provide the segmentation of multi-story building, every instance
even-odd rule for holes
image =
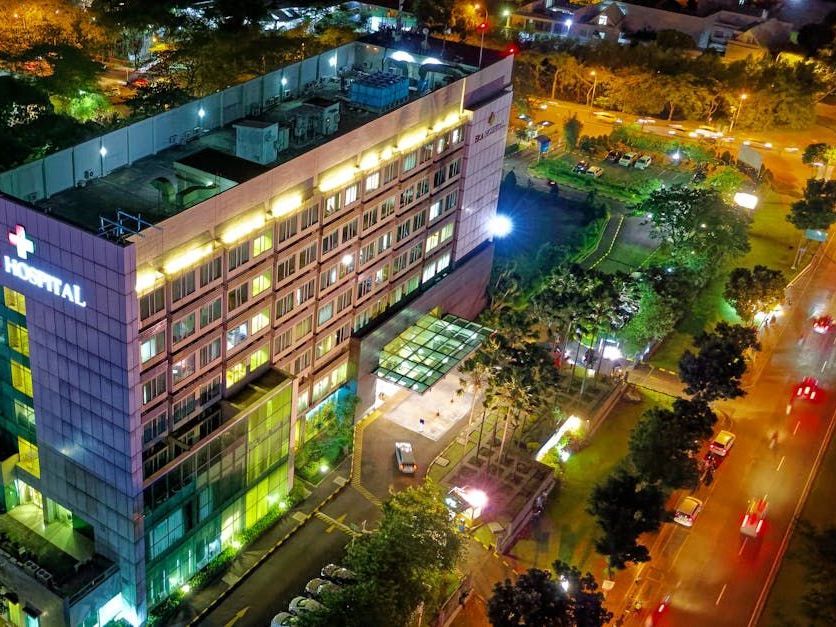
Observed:
[[[478,68],[479,50],[456,44],[379,35],[346,45],[94,139],[0,175],[0,227],[4,232],[0,359],[3,513],[0,519],[0,593],[0,608],[13,624],[102,624],[117,615],[142,624],[150,608],[163,600],[279,503],[292,486],[294,449],[312,435],[316,408],[348,388],[360,395],[361,411],[375,401],[373,351],[431,308],[470,317],[482,306],[493,253],[488,224],[495,214],[509,108],[512,60],[486,50]]]

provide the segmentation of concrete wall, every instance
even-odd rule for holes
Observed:
[[[142,527],[142,478],[138,350],[130,350],[136,341],[138,300],[134,291],[135,277],[133,249],[118,246],[0,195],[0,255],[18,261],[17,250],[9,243],[7,234],[21,224],[35,249],[24,262],[67,283],[78,284],[87,307],[82,307],[4,271],[0,271],[0,284],[23,294],[26,298],[35,416],[41,468],[41,488],[44,493],[95,527],[96,550],[120,564],[122,595],[132,604],[144,606],[144,545]]]

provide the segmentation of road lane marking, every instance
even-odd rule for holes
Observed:
[[[776,469],[776,472],[780,470],[785,460],[785,456],[782,456],[782,457]]]
[[[741,555],[748,541],[748,537],[746,538],[744,538],[743,542],[739,550],[738,555],[739,556]]]
[[[234,615],[232,619],[225,624],[224,627],[232,627],[240,620],[244,617],[250,608],[250,606],[246,606],[240,610]]]
[[[798,420],[793,431],[793,435],[797,435],[796,434],[800,426],[800,420]]]
[[[336,518],[334,520],[338,523],[343,525],[346,518],[347,514],[344,513]],[[326,533],[331,533],[337,528],[336,524],[332,524],[332,525],[326,528]]]
[[[825,360],[822,366],[821,370],[822,374],[825,370],[827,366],[828,360]]]
[[[792,408],[792,403],[788,403],[786,407],[786,415],[790,415]]]
[[[718,606],[726,590],[728,584],[724,584],[720,592],[720,593],[715,602],[715,606]]]

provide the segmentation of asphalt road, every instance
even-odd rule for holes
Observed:
[[[808,287],[801,285],[793,297],[794,304],[783,330],[771,329],[773,350],[755,370],[756,378],[744,399],[718,404],[731,421],[723,426],[737,434],[736,443],[715,474],[714,482],[697,490],[695,496],[704,502],[704,509],[690,530],[670,522],[664,526],[651,547],[652,562],[644,566],[616,613],[640,600],[643,610],[627,615],[624,625],[752,625],[754,609],[766,599],[772,571],[776,570],[789,524],[799,511],[812,478],[811,472],[836,420],[836,331],[824,336],[813,332],[810,318],[814,312],[835,311],[836,264],[825,257],[820,266],[810,274]],[[745,537],[739,530],[748,499],[766,496],[769,504],[766,523],[757,539]],[[787,414],[787,407],[796,383],[806,376],[816,376],[826,393],[820,402],[796,401]],[[670,594],[670,605],[662,614],[653,614],[660,601]],[[770,448],[771,433],[778,431],[778,444]]]

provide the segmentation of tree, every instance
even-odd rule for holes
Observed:
[[[429,28],[431,32],[436,32],[444,30],[450,26],[452,17],[455,0],[414,0],[411,5],[410,11],[416,18],[419,23]]]
[[[736,268],[730,274],[725,287],[724,296],[734,307],[740,317],[747,323],[751,323],[758,312],[771,312],[783,299],[786,281],[782,271],[771,269],[761,265],[755,265],[753,269],[743,268]]]
[[[582,129],[583,125],[578,119],[576,114],[574,114],[564,122],[563,126],[564,136],[567,146],[571,149],[575,149]]]
[[[420,603],[429,601],[436,594],[441,575],[452,570],[463,550],[463,537],[451,519],[440,488],[430,482],[400,491],[384,503],[382,518],[377,529],[356,539],[349,545],[345,562],[347,567],[358,574],[361,584],[346,587],[329,597],[326,611],[303,619],[302,625],[343,625],[350,627],[372,625],[404,625]]]
[[[725,322],[719,322],[712,332],[704,332],[695,338],[694,344],[698,351],[694,353],[690,350],[685,351],[679,362],[680,379],[686,384],[686,392],[701,400],[710,401],[722,398],[726,399],[737,398],[745,394],[741,386],[742,377],[746,370],[744,352],[749,349],[760,350],[756,329],[747,326],[731,325]]]
[[[739,209],[728,205],[716,190],[692,188],[676,185],[651,192],[650,196],[638,206],[640,212],[648,215],[651,225],[651,236],[669,243],[673,256],[682,262],[687,262],[695,255],[714,260],[720,259],[727,255],[738,255],[749,251],[748,235],[749,217]]]
[[[607,623],[613,616],[603,605],[604,597],[591,573],[582,574],[577,568],[562,561],[556,561],[553,565],[556,577],[552,578],[550,570],[530,569],[520,575],[516,582],[512,583],[509,579],[495,584],[493,595],[488,604],[488,617],[493,627],[514,627],[521,625],[552,627],[599,627]]]
[[[610,568],[622,569],[630,562],[640,562],[649,561],[650,557],[647,547],[638,543],[638,538],[641,534],[657,530],[665,518],[666,514],[664,509],[665,495],[657,485],[648,483],[622,466],[611,474],[605,481],[594,488],[586,510],[595,518],[603,534],[595,540],[595,548],[601,554],[607,556]]]
[[[138,88],[135,94],[125,100],[125,104],[130,107],[134,115],[150,116],[186,103],[191,100],[189,94],[170,80],[164,79]]]
[[[807,165],[826,164],[832,160],[836,162],[836,155],[832,155],[833,148],[826,143],[814,143],[807,146],[802,155],[802,162]]]
[[[822,49],[833,45],[836,38],[836,31],[834,28],[834,21],[836,21],[836,11],[831,11],[822,22],[809,23],[802,26],[798,31],[797,40],[799,46],[803,49],[807,56],[813,57]]]
[[[799,229],[804,230],[810,229],[821,230],[827,230],[836,220],[836,181],[826,181],[814,179],[809,179],[806,185],[803,198],[792,204],[787,220]]]
[[[672,409],[654,408],[645,413],[631,433],[629,441],[630,459],[639,476],[651,483],[657,483],[669,489],[678,489],[694,486],[698,478],[698,467],[695,455],[701,447],[701,441],[711,435],[717,417],[704,400],[685,400],[680,398],[676,400]]]
[[[660,340],[668,335],[674,328],[680,314],[669,300],[660,295],[648,280],[642,280],[638,286],[639,299],[638,304],[638,311],[619,332],[618,336],[624,343],[626,353],[635,355],[641,353],[652,343]]]
[[[830,526],[819,529],[806,521],[800,521],[798,532],[801,542],[801,551],[793,557],[804,563],[806,570],[805,591],[801,599],[802,612],[811,621],[810,625],[836,625],[836,587],[832,586],[836,575],[836,526]]]
[[[696,45],[694,39],[689,35],[680,31],[672,29],[664,29],[656,32],[656,44],[661,48],[666,49],[689,50],[695,49]]]

